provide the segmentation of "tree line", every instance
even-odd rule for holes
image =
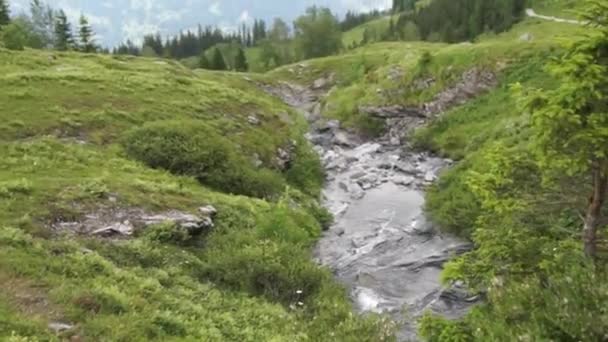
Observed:
[[[31,0],[29,12],[11,17],[7,0],[0,0],[0,42],[9,49],[21,49],[25,47],[66,51],[96,52],[179,59],[197,58],[198,62],[196,66],[216,70],[229,70],[247,71],[253,62],[257,65],[256,71],[265,70],[300,60],[330,55],[339,52],[342,48],[342,32],[355,26],[381,16],[380,12],[358,14],[350,11],[342,21],[327,8],[312,6],[290,25],[278,17],[269,25],[263,20],[255,19],[251,25],[243,24],[234,32],[226,32],[216,27],[199,25],[196,31],[183,31],[176,35],[164,37],[159,33],[144,35],[141,44],[128,40],[111,50],[100,47],[95,41],[95,33],[86,16],[82,14],[76,26],[72,24],[63,10],[57,10],[39,0]],[[255,61],[247,60],[250,54],[248,48],[255,52]]]
[[[398,20],[390,24],[386,37],[388,39],[441,41],[451,43],[470,40],[486,32],[500,33],[509,29],[524,16],[526,0],[436,0],[424,3],[424,6],[416,6],[419,1],[411,0],[394,0],[394,10],[401,12]]]
[[[188,31],[182,32],[175,36],[164,38],[158,33],[144,36],[142,44],[137,45],[130,41],[121,44],[112,51],[116,54],[126,54],[142,56],[154,56],[177,59],[198,58],[198,67],[215,70],[226,70],[247,71],[251,63],[247,57],[246,48],[255,48],[257,54],[255,62],[265,70],[304,59],[325,56],[339,52],[342,47],[342,32],[345,27],[379,16],[377,11],[369,15],[358,15],[350,12],[342,23],[328,8],[312,7],[294,21],[292,30],[284,20],[276,17],[270,26],[263,20],[255,19],[252,25],[242,24],[236,32],[225,32],[213,26],[199,27],[196,32]]]

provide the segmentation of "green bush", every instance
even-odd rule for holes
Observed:
[[[474,230],[476,221],[481,212],[481,208],[478,200],[470,190],[466,183],[466,175],[462,172],[468,167],[464,162],[456,167],[446,172],[439,180],[436,184],[432,186],[427,194],[426,211],[430,214],[431,218],[445,230],[462,236],[469,237]]]
[[[306,141],[302,140],[297,145],[295,160],[292,163],[289,169],[286,173],[286,178],[289,183],[299,189],[303,192],[313,197],[318,198],[320,195],[323,184],[324,176],[324,171],[318,156]]]
[[[191,236],[186,230],[180,227],[173,223],[168,222],[150,227],[145,230],[144,235],[149,240],[154,242],[169,243],[174,243],[178,244],[183,243],[189,240]]]
[[[224,192],[255,197],[268,198],[275,196],[283,191],[285,184],[284,179],[278,174],[267,169],[256,169],[244,156],[239,155],[233,142],[228,139],[217,134],[217,131],[200,122],[192,121],[163,121],[148,124],[129,132],[123,142],[123,146],[129,156],[145,163],[150,167],[164,169],[176,174],[194,176],[203,184]]]

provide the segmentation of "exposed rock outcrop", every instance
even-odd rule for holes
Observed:
[[[197,235],[208,231],[214,227],[213,219],[218,212],[213,206],[210,205],[199,208],[199,215],[195,215],[175,210],[159,213],[150,213],[138,208],[103,208],[84,216],[80,221],[58,222],[52,225],[54,230],[61,233],[78,234],[110,238],[126,238],[134,235],[137,231],[145,229],[152,226],[164,223],[171,223],[182,229],[186,230],[190,235]]]

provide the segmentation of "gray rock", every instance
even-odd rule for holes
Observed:
[[[422,235],[429,235],[434,233],[434,228],[432,224],[428,222],[424,216],[422,216],[413,220],[411,226],[412,231],[417,234]]]
[[[394,66],[389,69],[387,77],[390,80],[394,82],[400,81],[405,75],[405,73],[403,69],[399,66]]]
[[[437,178],[437,176],[432,172],[427,172],[424,179],[427,182],[434,182]]]
[[[367,172],[363,171],[362,171],[355,173],[350,176],[351,179],[356,180],[354,179],[359,179],[367,175]]]
[[[253,165],[257,168],[263,165],[263,163],[260,159],[260,157],[256,152],[252,157],[252,161]]]
[[[393,183],[397,184],[398,185],[408,186],[414,183],[415,179],[413,177],[409,176],[397,176],[392,179]]]
[[[334,143],[340,146],[348,147],[352,147],[356,146],[356,144],[346,133],[341,131],[338,131],[334,133]]]
[[[259,125],[261,123],[259,119],[256,116],[250,115],[247,119],[250,124],[253,125]]]
[[[98,229],[91,232],[91,235],[107,237],[116,236],[130,236],[133,234],[134,228],[132,224],[128,221],[121,223],[116,223],[109,226]]]
[[[210,205],[206,205],[208,206],[200,207],[198,210],[200,214],[206,217],[213,218],[217,215],[217,210],[214,206]]]
[[[329,79],[325,78],[319,78],[313,82],[312,88],[313,90],[317,90],[322,89],[327,87],[330,83]]]
[[[337,130],[340,129],[340,122],[337,120],[329,120],[319,125],[318,129],[320,132],[324,132]]]
[[[358,200],[362,199],[365,195],[365,191],[357,184],[353,184],[350,188],[350,198],[354,200]]]
[[[169,222],[178,226],[183,229],[187,230],[191,235],[199,234],[206,230],[213,228],[214,226],[213,220],[209,217],[202,218],[197,216],[177,211],[172,211],[167,213],[150,216],[145,216],[141,218],[142,222],[146,227]]]
[[[53,331],[55,333],[59,333],[64,332],[70,330],[74,328],[74,325],[69,324],[60,322],[52,322],[48,324],[48,326],[49,330]]]
[[[529,42],[533,40],[533,35],[531,33],[527,32],[520,36],[519,39],[520,41]]]
[[[424,112],[420,108],[414,107],[409,107],[397,105],[391,106],[360,106],[359,111],[370,116],[383,119],[393,118],[408,117],[425,117]]]

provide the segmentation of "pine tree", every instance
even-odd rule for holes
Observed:
[[[522,90],[522,86],[516,86],[526,108],[531,114],[532,146],[548,179],[558,183],[564,175],[575,177],[581,182],[578,186],[582,189],[589,189],[588,203],[585,209],[586,214],[582,219],[584,252],[589,257],[596,257],[598,241],[602,235],[597,231],[605,225],[605,206],[608,201],[608,133],[608,117],[606,113],[608,93],[608,22],[605,15],[608,8],[608,0],[590,1],[583,18],[595,31],[569,43],[565,55],[549,63],[547,68],[556,79],[560,80],[559,87],[547,89],[530,89]]]
[[[55,13],[49,5],[45,4],[39,0],[32,0],[30,4],[30,12],[31,22],[33,30],[40,39],[43,48],[52,48],[54,44],[55,33],[54,29],[55,19]]]
[[[0,0],[0,26],[2,26],[6,25],[10,23],[10,13],[7,1],[5,0]]]
[[[92,28],[89,23],[87,18],[82,14],[79,21],[80,25],[79,32],[79,43],[81,51],[89,53],[96,52],[97,48],[94,42],[93,37],[94,34]]]
[[[211,63],[211,69],[214,70],[226,70],[227,68],[224,58],[219,48],[215,47],[217,48],[214,48],[213,55]]]
[[[64,51],[74,48],[74,40],[73,35],[70,24],[64,11],[60,10],[56,15],[55,32],[55,46],[57,50]]]
[[[236,56],[235,61],[234,67],[236,71],[243,72],[244,72],[248,70],[248,64],[244,50],[241,48],[239,48]]]
[[[204,50],[199,59],[199,68],[206,69],[211,69],[211,65],[209,60],[206,55],[206,53]]]

